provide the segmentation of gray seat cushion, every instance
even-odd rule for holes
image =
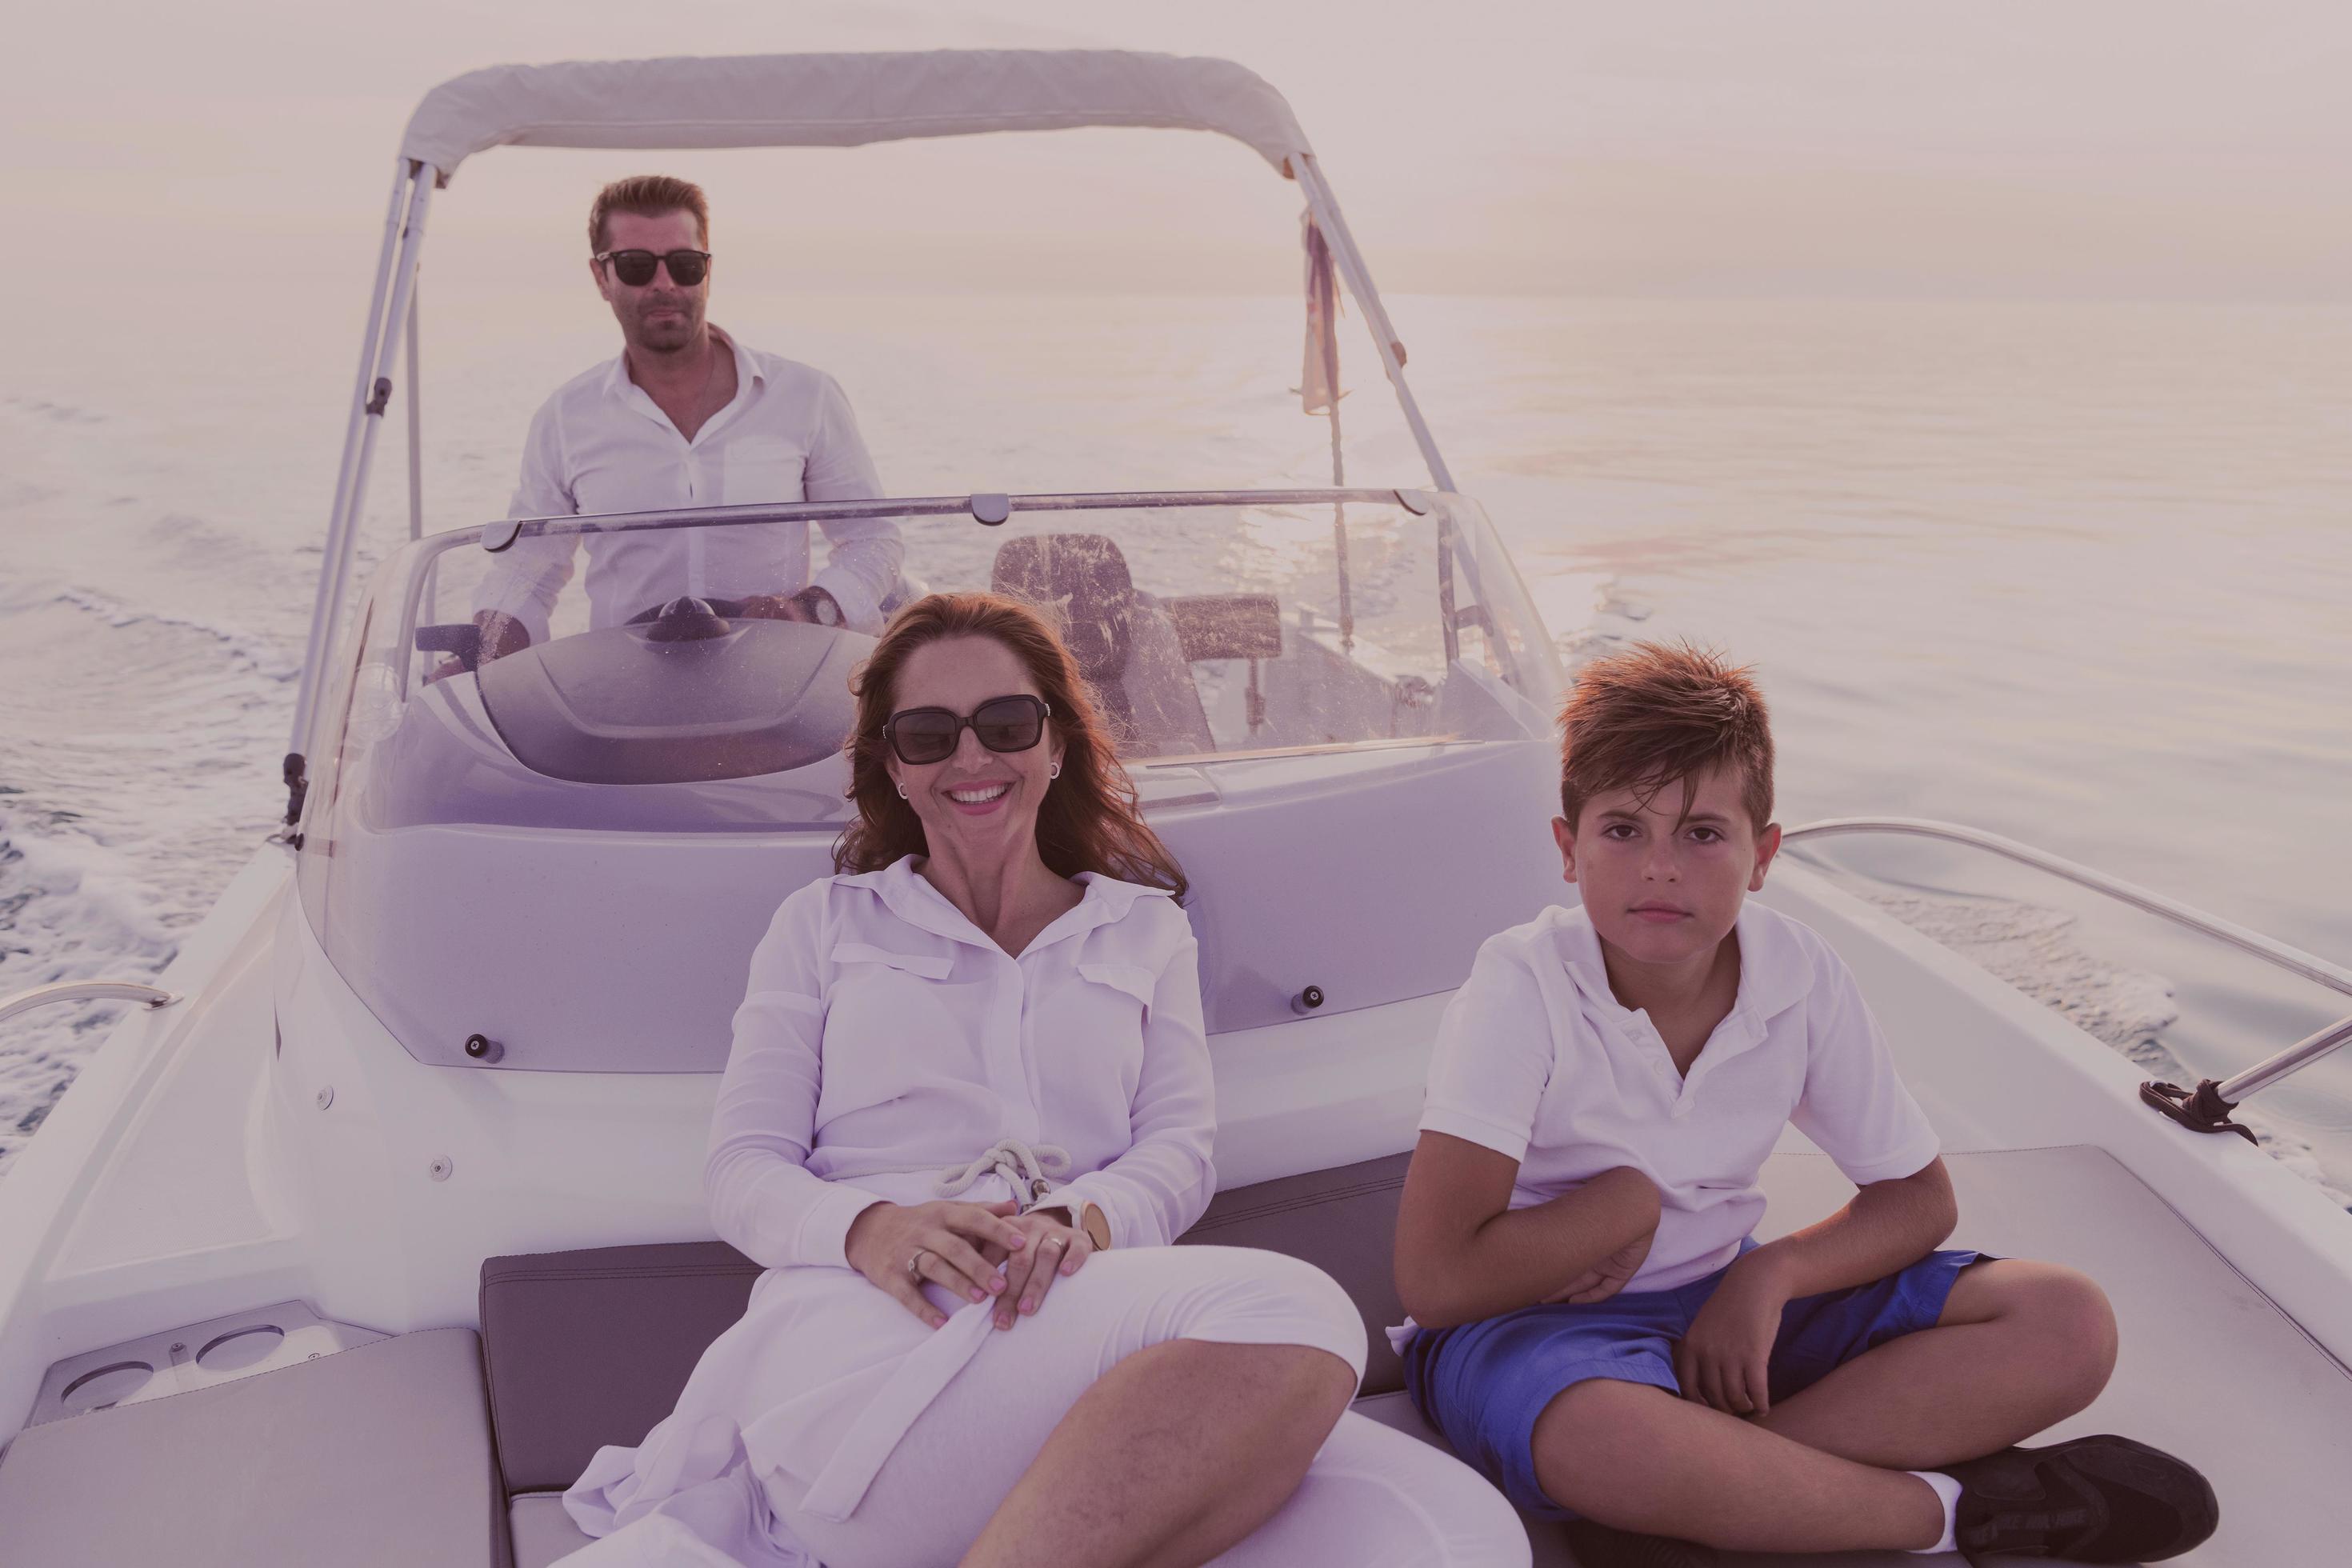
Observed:
[[[723,1242],[625,1247],[494,1258],[483,1264],[479,1310],[498,1456],[509,1493],[564,1489],[604,1444],[633,1445],[670,1410],[704,1349],[742,1315],[759,1268]],[[1379,1394],[1402,1387],[1401,1368],[1381,1331],[1402,1318],[1390,1268],[1391,1238],[1406,1157],[1399,1156],[1234,1190],[1217,1197],[1183,1242],[1265,1247],[1295,1255],[1324,1268],[1348,1290],[1363,1312],[1370,1348],[1364,1390]]]
[[[1261,1247],[1302,1258],[1321,1268],[1347,1290],[1362,1315],[1368,1336],[1368,1357],[1361,1392],[1376,1395],[1402,1388],[1402,1368],[1384,1336],[1386,1327],[1401,1322],[1405,1315],[1394,1286],[1391,1252],[1398,1204],[1409,1157],[1402,1154],[1325,1171],[1265,1182],[1219,1194],[1179,1243]]]
[[[512,1500],[509,1514],[512,1533],[514,1568],[542,1568],[590,1544],[592,1538],[580,1531],[562,1507],[561,1493],[542,1492],[520,1495]]]
[[[509,1492],[562,1490],[579,1477],[600,1446],[633,1446],[670,1412],[701,1353],[719,1334],[742,1317],[760,1267],[728,1245],[711,1241],[491,1258],[482,1267],[479,1310],[499,1462]]]
[[[0,1456],[0,1561],[26,1565],[173,1563],[173,1568],[248,1568],[332,1563],[349,1568],[411,1568],[419,1563],[493,1568],[507,1562],[504,1504],[493,1466],[478,1338],[470,1329],[445,1329],[400,1335],[244,1379],[27,1428]]]

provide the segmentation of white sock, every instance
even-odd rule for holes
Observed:
[[[1911,1550],[1912,1554],[1934,1554],[1956,1551],[1956,1509],[1962,1490],[1961,1483],[1944,1472],[1906,1472],[1930,1486],[1936,1491],[1942,1505],[1944,1519],[1943,1531],[1937,1542],[1931,1546]]]

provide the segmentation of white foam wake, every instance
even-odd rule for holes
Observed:
[[[2007,899],[1922,893],[1833,869],[1829,873],[1840,886],[1978,965],[2056,1013],[2159,1079],[2193,1084],[2198,1077],[2163,1045],[2160,1033],[2180,1016],[2172,984],[2162,976],[2093,955],[2074,939],[2075,915]],[[2244,1107],[2236,1113],[2273,1157],[2324,1189],[2340,1205],[2352,1209],[2352,1196],[2328,1182],[2316,1150],[2307,1140],[2267,1121],[2257,1107]]]
[[[0,944],[8,993],[69,980],[149,978],[168,963],[178,948],[132,860],[81,836],[29,831],[5,805],[0,805]],[[126,1005],[119,1003],[58,1006],[18,1018],[10,1025],[7,1048],[0,1050],[0,1177],[40,1125]]]

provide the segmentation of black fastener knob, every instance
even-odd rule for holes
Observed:
[[[1321,1007],[1325,1001],[1325,994],[1320,985],[1309,984],[1291,1000],[1292,1011],[1303,1016]]]
[[[464,1044],[464,1050],[468,1057],[485,1063],[496,1063],[503,1058],[503,1047],[501,1044],[478,1033],[468,1035]]]

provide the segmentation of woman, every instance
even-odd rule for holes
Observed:
[[[674,1413],[635,1450],[604,1448],[565,1500],[584,1531],[607,1537],[574,1562],[806,1562],[852,1568],[977,1564],[1526,1564],[1529,1551],[1515,1513],[1462,1465],[1347,1410],[1364,1360],[1361,1321],[1342,1291],[1312,1266],[1256,1249],[1170,1247],[1211,1198],[1213,1100],[1182,876],[1141,817],[1066,650],[1037,615],[1009,598],[959,594],[923,598],[896,619],[862,670],[850,760],[858,818],[836,849],[837,875],[787,898],[757,951],[718,1102],[706,1180],[718,1233],[766,1268],[742,1321],[708,1349]]]

